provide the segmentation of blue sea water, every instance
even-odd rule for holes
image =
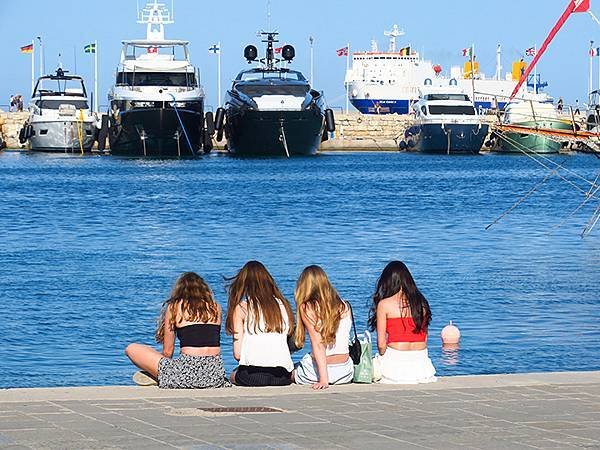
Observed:
[[[130,384],[134,369],[122,352],[131,341],[151,343],[156,315],[179,272],[195,270],[206,278],[222,305],[226,305],[223,276],[232,276],[249,259],[263,260],[290,300],[296,279],[306,264],[321,263],[344,298],[353,302],[360,331],[365,328],[368,303],[380,271],[390,259],[405,260],[434,310],[429,343],[430,355],[440,375],[600,369],[600,228],[583,240],[579,234],[598,202],[591,202],[556,228],[583,200],[582,194],[555,176],[490,230],[484,229],[549,172],[527,157],[495,155],[456,157],[395,153],[338,153],[298,159],[237,159],[215,155],[198,160],[150,160],[0,152],[0,298],[3,314],[0,353],[0,387]],[[555,157],[577,174],[592,180],[600,169],[600,160],[590,156]],[[438,333],[450,319],[460,327],[463,335],[459,351],[443,352]],[[223,351],[228,370],[234,367],[230,338],[223,335]]]

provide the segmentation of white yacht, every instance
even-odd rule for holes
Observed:
[[[98,119],[89,107],[84,81],[79,75],[67,75],[67,71],[59,68],[54,75],[40,77],[36,83],[29,108],[30,116],[20,131],[18,140],[23,144],[27,142],[30,150],[34,151],[83,153],[91,150],[96,136]]]
[[[421,88],[418,101],[413,104],[412,108],[415,115],[415,125],[406,130],[405,136],[406,140],[400,143],[401,149],[410,148],[422,152],[445,153],[449,154],[458,153],[475,154],[479,152],[488,133],[489,126],[483,122],[470,98],[457,84],[456,80],[449,80],[448,84],[434,86],[429,78]]]
[[[204,104],[205,94],[199,83],[196,68],[191,64],[187,41],[165,39],[164,26],[173,23],[171,14],[164,4],[154,1],[145,6],[137,23],[147,24],[146,39],[123,41],[123,45],[115,83],[109,92],[109,117],[108,136],[112,155],[172,157],[197,155],[202,149],[206,152],[212,148],[212,140],[207,128],[213,133],[212,113],[207,113],[205,128]]]

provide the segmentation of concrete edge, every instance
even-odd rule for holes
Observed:
[[[127,400],[145,398],[170,398],[181,397],[203,399],[222,397],[271,397],[279,395],[306,394],[313,392],[310,386],[293,385],[285,387],[251,388],[236,387],[220,389],[198,390],[163,390],[156,387],[118,386],[39,388],[14,388],[0,390],[0,402],[29,402],[83,400]],[[600,371],[591,371],[587,372],[563,372],[479,375],[440,377],[437,383],[414,385],[351,384],[340,386],[332,386],[324,393],[352,393],[410,391],[431,392],[456,389],[493,388],[552,385],[600,384]]]

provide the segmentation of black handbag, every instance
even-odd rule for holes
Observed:
[[[354,364],[355,365],[359,364],[361,356],[362,351],[360,342],[356,331],[356,327],[351,304],[347,302],[350,310],[353,329],[354,335],[354,340],[350,343],[349,348],[349,354]]]

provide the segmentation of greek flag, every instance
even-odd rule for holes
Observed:
[[[220,48],[219,44],[213,44],[209,49],[208,48],[209,52],[216,54],[220,54],[221,51]]]

